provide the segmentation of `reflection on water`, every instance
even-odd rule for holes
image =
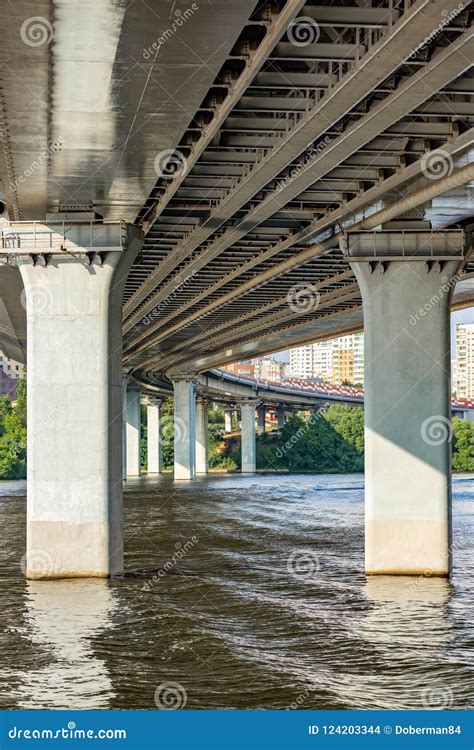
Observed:
[[[116,603],[116,596],[104,580],[90,580],[27,582],[27,596],[25,602],[25,623],[16,631],[19,636],[30,640],[32,645],[46,657],[40,667],[34,670],[28,669],[18,674],[19,686],[17,697],[17,708],[67,708],[72,705],[79,709],[106,708],[113,693],[113,686],[105,662],[95,655],[91,643],[92,636],[108,628]]]
[[[209,477],[190,484],[174,484],[169,477],[128,482],[125,498],[127,573],[122,579],[45,582],[24,582],[20,567],[23,552],[25,500],[23,484],[0,484],[0,512],[4,531],[0,543],[0,590],[3,602],[1,683],[1,708],[154,708],[155,689],[174,683],[181,685],[180,699],[189,708],[467,708],[474,688],[472,671],[473,517],[474,480],[468,477],[454,479],[455,569],[452,582],[430,577],[363,577],[363,478],[358,476]]]

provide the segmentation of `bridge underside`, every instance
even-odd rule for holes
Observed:
[[[434,445],[425,436],[431,419],[449,420],[449,310],[472,304],[474,271],[471,234],[474,199],[471,4],[450,0],[378,0],[327,4],[286,0],[270,4],[218,0],[209,6],[176,4],[46,0],[35,5],[16,3],[3,13],[0,35],[0,172],[7,219],[3,233],[1,340],[10,356],[28,360],[30,403],[29,545],[45,545],[52,565],[38,576],[110,574],[121,569],[122,379],[125,375],[128,449],[138,471],[137,399],[129,394],[140,384],[153,392],[167,376],[174,383],[176,416],[185,426],[175,447],[176,478],[189,478],[205,466],[203,404],[195,425],[196,376],[224,363],[358,330],[366,332],[367,571],[448,573],[450,528],[449,441]],[[255,399],[241,404],[246,471],[255,469]],[[72,404],[86,404],[88,388],[94,408],[96,440],[88,443],[88,423]],[[59,407],[42,427],[47,386],[52,388]],[[68,529],[67,555],[54,529]],[[417,479],[400,501],[407,475]]]

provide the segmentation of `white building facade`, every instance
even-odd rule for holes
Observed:
[[[474,399],[474,323],[467,324],[457,324],[456,329],[456,347],[457,351],[456,370],[456,393],[458,397]]]
[[[332,383],[336,381],[336,364],[337,358],[336,353],[346,352],[351,363],[350,371],[351,375],[349,379],[355,384],[363,386],[364,378],[364,339],[363,332],[344,336],[334,339],[303,346],[290,350],[290,376],[306,379],[315,378],[320,378],[327,382]]]

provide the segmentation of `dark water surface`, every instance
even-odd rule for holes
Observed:
[[[1,537],[0,576],[1,613],[0,708],[155,708],[155,702],[192,708],[468,708],[474,691],[473,656],[474,478],[465,475],[454,479],[455,565],[452,584],[437,578],[374,577],[367,580],[363,574],[363,476],[269,476],[215,476],[188,484],[174,484],[170,477],[128,481],[125,497],[126,575],[123,579],[25,582],[21,570],[25,530],[25,484],[4,482],[0,486]]]

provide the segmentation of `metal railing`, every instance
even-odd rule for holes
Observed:
[[[56,221],[11,222],[4,227],[1,236],[1,246],[4,251],[12,253],[47,253],[64,252],[75,253],[104,252],[108,250],[122,250],[126,247],[127,231],[125,222],[106,224],[96,221],[74,221],[60,220]]]

